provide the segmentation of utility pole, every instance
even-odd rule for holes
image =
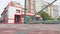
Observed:
[[[26,0],[25,0],[24,5],[24,25],[26,22]]]

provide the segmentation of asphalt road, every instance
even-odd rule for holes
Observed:
[[[0,24],[0,34],[60,34],[60,24]]]

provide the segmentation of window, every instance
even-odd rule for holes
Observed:
[[[17,8],[16,13],[20,13],[20,9],[19,11]]]

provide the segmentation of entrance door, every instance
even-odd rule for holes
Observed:
[[[18,24],[20,23],[20,15],[15,15],[15,23]]]

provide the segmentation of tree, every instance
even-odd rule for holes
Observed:
[[[60,16],[56,19],[59,20],[60,20]]]
[[[51,16],[47,15],[49,14],[43,11],[41,11],[40,14],[44,21],[45,20],[52,20]]]

